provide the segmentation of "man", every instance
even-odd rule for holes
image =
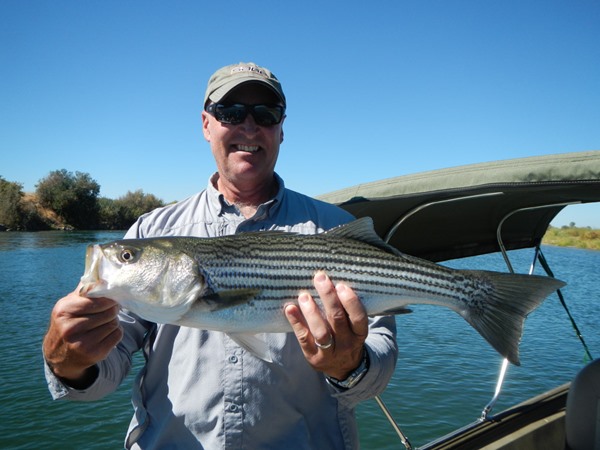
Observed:
[[[89,299],[79,296],[78,289],[56,303],[43,346],[48,384],[53,397],[92,401],[114,391],[131,367],[131,354],[143,348],[147,363],[137,378],[132,394],[135,411],[125,443],[126,448],[252,448],[322,448],[326,449],[355,448],[359,445],[353,411],[356,404],[383,391],[393,372],[397,355],[394,318],[388,317],[369,319],[353,290],[341,284],[335,285],[324,272],[315,274],[314,284],[326,311],[322,314],[309,293],[299,293],[298,304],[286,307],[285,314],[294,332],[264,335],[274,360],[271,364],[255,357],[222,333],[169,325],[153,324],[139,318],[119,320],[117,304],[109,299]],[[220,68],[209,80],[202,117],[204,137],[209,143],[218,169],[205,190],[176,204],[162,208],[140,217],[127,233],[126,238],[183,235],[213,237],[246,231],[277,230],[313,234],[353,220],[345,211],[286,189],[274,170],[283,136],[286,100],[278,79],[268,70],[249,62]]]

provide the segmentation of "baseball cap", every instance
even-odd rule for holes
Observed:
[[[272,72],[251,62],[247,63],[240,63],[226,66],[217,70],[209,79],[204,99],[204,106],[209,99],[214,102],[218,102],[224,98],[232,89],[244,83],[251,82],[259,83],[263,84],[272,90],[279,98],[284,106],[286,105],[286,99],[279,81]]]

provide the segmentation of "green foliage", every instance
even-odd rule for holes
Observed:
[[[121,197],[115,201],[120,207],[123,212],[123,219],[129,223],[128,227],[135,222],[139,216],[164,205],[162,201],[152,194],[144,194],[142,190],[137,190],[133,192],[129,191],[122,197]]]
[[[121,225],[122,221],[120,215],[119,208],[115,201],[115,200],[104,197],[100,197],[98,201],[99,209],[99,228],[104,229],[116,230],[123,229],[128,228]]]
[[[50,172],[48,176],[40,180],[36,186],[36,195],[23,195],[22,184],[7,181],[0,175],[0,224],[9,229],[39,230],[67,226],[79,229],[127,229],[136,221],[139,216],[165,204],[153,194],[146,194],[141,190],[130,192],[115,200],[99,197],[100,185],[86,173],[77,172],[73,174],[64,169]]]
[[[69,224],[76,228],[83,229],[91,229],[97,227],[99,210],[97,198],[100,190],[99,184],[86,173],[78,172],[74,174],[63,169],[52,172],[36,185],[36,191],[41,205],[53,210]]]
[[[1,224],[10,229],[19,229],[21,226],[21,199],[23,195],[21,184],[7,181],[0,175],[0,224]]]
[[[543,239],[543,243],[545,244],[568,247],[573,247],[597,250],[600,250],[600,230],[594,230],[588,227],[575,227],[575,223],[572,223],[568,226],[564,226],[560,228],[549,227]]]
[[[127,229],[143,214],[164,205],[162,201],[152,194],[144,194],[142,190],[138,190],[134,192],[129,191],[123,196],[115,200],[104,198],[99,199],[100,211],[100,223],[102,228],[109,229]]]

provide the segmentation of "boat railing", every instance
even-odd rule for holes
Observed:
[[[387,244],[404,222],[414,215],[426,208],[444,203],[463,201],[478,198],[503,195],[502,191],[450,198],[424,203],[412,209],[397,219],[393,226],[389,229],[384,238]],[[505,222],[512,216],[521,212],[545,208],[564,207],[582,202],[562,202],[515,209],[504,216],[498,224],[496,232],[497,242],[509,272],[515,273],[502,238],[502,228]],[[475,423],[491,420],[490,413],[495,405],[501,393],[508,367],[508,360],[503,358],[497,379],[493,397],[484,407],[479,418]],[[414,449],[407,436],[401,429],[380,396],[376,396],[375,399],[387,419],[407,450]],[[532,275],[537,260],[549,276],[554,277],[541,251],[539,243],[535,248],[535,254],[529,271]],[[582,336],[564,301],[562,294],[559,289],[557,292],[576,332],[585,349],[591,361],[591,356]]]

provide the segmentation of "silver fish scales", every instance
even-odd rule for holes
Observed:
[[[248,349],[261,353],[249,342],[248,335],[267,332],[286,332],[291,330],[283,312],[285,305],[296,302],[300,291],[309,290],[317,300],[311,279],[318,270],[325,270],[333,281],[346,283],[357,293],[369,315],[406,313],[408,304],[434,304],[448,307],[461,315],[501,354],[515,364],[519,364],[518,349],[526,316],[552,292],[565,284],[552,278],[483,271],[456,270],[403,254],[384,243],[375,233],[370,219],[365,218],[317,235],[302,235],[279,232],[246,233],[216,238],[171,237],[121,241],[88,247],[82,292],[89,297],[107,296],[147,320],[226,332]]]

